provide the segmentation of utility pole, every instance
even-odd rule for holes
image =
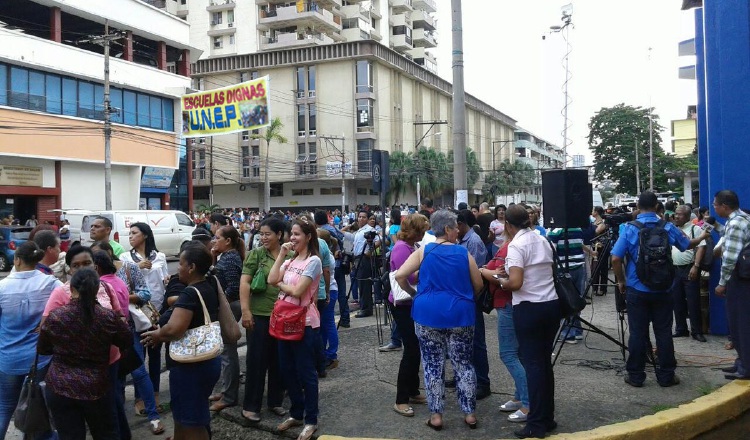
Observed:
[[[345,137],[342,135],[341,137],[335,136],[318,136],[318,139],[323,140],[336,152],[336,156],[340,157],[341,175],[341,210],[342,216],[346,211],[346,185],[345,178],[346,168],[345,145]],[[342,144],[341,148],[336,147],[335,142],[340,140]]]
[[[653,122],[651,100],[651,96],[649,93],[649,115],[648,113],[649,121],[649,181],[650,191],[654,191],[653,170]],[[651,54],[653,48],[649,47],[649,74],[651,70]]]
[[[465,96],[464,85],[463,33],[462,26],[462,8],[461,0],[451,0],[452,12],[452,65],[453,81],[452,112],[453,120],[452,135],[454,159],[454,208],[461,201],[468,201],[467,177],[466,162]]]
[[[214,162],[213,149],[213,136],[211,136],[209,142],[210,142],[209,147],[209,154],[210,158],[209,167],[209,205],[213,208],[214,202],[214,167],[213,160]]]
[[[449,121],[443,120],[436,120],[434,121],[422,121],[413,123],[415,139],[417,135],[417,126],[428,125],[430,126],[425,132],[423,136],[415,143],[415,154],[417,154],[418,149],[423,140],[427,137],[432,128],[437,125],[447,125]],[[417,209],[419,210],[421,206],[421,194],[420,173],[417,173],[417,185],[416,189],[417,201]],[[432,134],[433,136],[441,134],[440,132]],[[454,157],[454,163],[455,161],[455,155]]]
[[[638,142],[636,140],[634,144],[635,146],[635,159],[636,175],[636,179],[637,195],[640,195],[641,191],[640,181],[639,162]]]
[[[104,100],[103,104],[104,122],[105,159],[105,210],[112,210],[111,160],[111,114],[112,112],[110,98],[110,71],[109,67],[110,55],[110,46],[111,42],[124,37],[119,33],[109,34],[109,29],[108,20],[105,19],[105,35],[101,36],[90,36],[86,39],[78,40],[77,43],[91,43],[103,46],[104,56]]]

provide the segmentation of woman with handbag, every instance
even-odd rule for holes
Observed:
[[[551,352],[561,316],[561,311],[553,279],[553,255],[552,248],[547,239],[535,233],[529,214],[522,205],[513,205],[506,211],[506,230],[511,241],[508,247],[505,267],[509,277],[499,279],[499,287],[503,290],[512,291],[513,320],[518,343],[519,357],[526,373],[530,408],[524,428],[513,433],[520,438],[541,438],[558,426],[554,418],[554,374],[551,363]]]
[[[493,297],[493,306],[497,312],[498,318],[498,338],[500,358],[514,381],[515,388],[514,397],[500,406],[500,411],[509,412],[508,420],[515,423],[526,422],[529,409],[529,401],[527,381],[525,370],[519,358],[518,345],[513,319],[512,298],[512,292],[503,290],[499,286],[500,282],[495,276],[502,278],[508,277],[505,267],[508,249],[511,240],[505,231],[503,226],[502,239],[500,248],[495,255],[484,268],[479,268],[483,278],[488,284]]]
[[[240,285],[240,303],[242,311],[242,325],[246,330],[247,349],[245,390],[242,415],[251,422],[260,422],[260,415],[264,392],[266,388],[266,374],[268,378],[268,391],[267,402],[269,410],[279,416],[284,416],[287,412],[282,406],[284,388],[280,373],[278,359],[278,341],[269,334],[269,323],[274,304],[279,295],[278,287],[267,282],[267,277],[277,258],[282,251],[281,244],[285,228],[284,222],[271,216],[261,223],[259,231],[261,246],[250,251],[244,263]],[[286,252],[284,259],[289,259],[294,255]]]
[[[24,380],[31,370],[34,362],[38,337],[38,330],[44,308],[53,289],[63,285],[52,275],[47,275],[36,269],[36,265],[44,258],[44,252],[32,241],[27,241],[18,247],[14,255],[14,272],[10,273],[7,278],[0,280],[0,439],[4,438],[21,393]],[[43,381],[50,358],[42,357],[38,362],[35,378]]]
[[[157,250],[152,229],[145,223],[138,222],[130,225],[129,242],[132,248],[129,252],[124,252],[119,257],[121,261],[137,264],[148,286],[150,293],[150,301],[156,310],[161,310],[165,294],[165,285],[169,278],[166,256]],[[162,345],[155,345],[145,350],[148,357],[148,370],[152,385],[157,408],[160,408],[158,394],[159,396],[162,350]],[[142,396],[137,395],[136,399]]]
[[[116,402],[110,376],[112,368],[108,367],[111,347],[115,346],[125,350],[133,346],[131,333],[121,314],[99,305],[98,292],[102,285],[92,265],[75,271],[70,281],[70,297],[67,303],[51,311],[41,326],[38,348],[39,354],[52,354],[52,360],[46,377],[47,389],[46,398],[60,439],[85,439],[87,426],[94,440],[105,440],[121,438],[118,419],[111,411]],[[84,252],[78,255],[91,257]]]
[[[213,323],[219,321],[219,306],[218,287],[214,277],[205,277],[212,265],[212,256],[203,244],[195,243],[186,246],[180,255],[178,271],[179,279],[186,287],[180,294],[174,305],[168,322],[159,329],[142,333],[142,343],[150,347],[180,340],[191,330],[201,328],[208,322]],[[208,359],[189,363],[175,361],[172,357],[173,351],[171,347],[165,361],[169,372],[169,381],[174,428],[174,440],[208,439],[210,427],[209,397],[220,375],[221,363],[218,356],[221,351],[217,347],[216,356]],[[221,340],[217,341],[208,337],[204,342],[208,344],[221,346]]]
[[[283,244],[267,279],[268,283],[277,285],[279,289],[279,297],[274,305],[269,332],[279,338],[279,363],[291,403],[290,417],[277,426],[277,431],[285,431],[293,427],[305,424],[297,440],[309,440],[317,429],[318,415],[318,375],[316,369],[315,349],[318,339],[313,329],[320,327],[320,315],[315,305],[322,271],[322,264],[319,253],[316,225],[304,217],[295,221],[291,229],[290,242]],[[294,251],[294,259],[286,260],[286,254],[290,251]],[[293,318],[284,320],[284,316]]]
[[[420,383],[419,377],[420,359],[421,354],[413,320],[411,316],[412,308],[412,297],[398,299],[393,295],[396,290],[392,285],[389,300],[394,306],[392,310],[394,320],[399,330],[402,340],[404,349],[399,367],[397,379],[396,402],[393,408],[398,414],[408,417],[414,416],[414,411],[410,404],[422,404],[427,403],[425,397],[420,395],[419,387]],[[398,239],[391,252],[390,266],[391,272],[395,273],[415,250],[415,243],[419,242],[430,227],[427,218],[420,214],[411,214],[403,219],[400,223],[400,229],[398,233]],[[410,285],[417,285],[417,273],[408,278]]]
[[[135,329],[132,313],[129,319],[129,326],[133,334],[133,353],[128,353],[126,357],[131,367],[121,366],[131,371],[119,370],[118,375],[119,382],[118,389],[124,390],[124,385],[127,374],[131,374],[135,393],[135,416],[147,416],[151,431],[155,436],[164,432],[164,428],[160,420],[159,409],[156,404],[152,383],[143,361],[144,357],[144,348],[140,341],[140,333]],[[125,284],[129,293],[129,308],[132,309],[136,305],[149,304],[150,292],[144,278],[137,265],[133,263],[120,261],[114,256],[113,249],[107,241],[97,241],[92,244],[91,248],[93,252],[102,251],[109,255],[116,269],[115,276]],[[137,359],[129,358],[136,355]]]

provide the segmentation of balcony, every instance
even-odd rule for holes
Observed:
[[[404,35],[395,35],[391,36],[391,45],[396,51],[403,52],[413,48],[412,41],[411,37]]]
[[[274,9],[261,9],[258,28],[262,30],[267,30],[297,26],[328,30],[334,32],[338,32],[342,30],[340,17],[334,15],[329,11],[321,8],[315,4],[309,4],[305,3],[301,12],[298,12],[297,6],[282,7]]]
[[[373,19],[382,19],[382,15],[379,10],[378,8],[371,6],[369,7],[370,11],[370,14]]]
[[[382,40],[382,36],[379,31],[373,28],[373,29],[370,30],[370,35],[371,39],[375,40],[380,41]]]
[[[224,24],[218,24],[214,25],[212,24],[211,28],[207,31],[207,35],[211,37],[220,36],[231,35],[236,33],[235,23],[226,23]]]
[[[278,33],[273,37],[262,37],[260,44],[260,50],[273,50],[294,48],[333,44],[335,41],[327,35],[323,34],[302,34],[295,32],[289,33]]]
[[[341,7],[341,13],[344,18],[348,19],[357,18],[362,19],[368,22],[371,22],[370,11],[368,8],[365,8],[360,5],[349,5]]]
[[[422,28],[426,30],[435,30],[437,25],[436,20],[432,15],[421,10],[417,10],[411,14],[411,18],[413,22],[415,28]]]
[[[410,13],[406,12],[407,13],[395,14],[391,15],[389,21],[389,25],[393,27],[394,26],[403,26],[412,27],[412,21]]]
[[[412,0],[389,0],[389,4],[393,9],[393,13],[399,13],[409,11],[414,11]]]
[[[431,53],[427,51],[422,47],[416,47],[408,51],[407,54],[411,56],[414,62],[423,66],[428,65],[427,61],[431,62],[432,64],[436,64],[436,59]]]
[[[433,13],[437,11],[436,3],[435,0],[413,0],[413,8],[418,9],[431,13]]]
[[[235,8],[235,0],[210,0],[208,5],[205,9],[209,12],[216,12],[220,11],[231,10]]]
[[[421,28],[415,28],[413,32],[413,43],[415,47],[420,47],[433,48],[437,46],[436,33],[432,31],[427,31]]]

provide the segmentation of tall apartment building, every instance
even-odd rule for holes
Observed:
[[[541,138],[526,130],[518,128],[515,132],[515,155],[518,160],[532,167],[535,171],[535,181],[531,188],[524,188],[517,190],[524,195],[519,201],[526,201],[539,204],[542,200],[542,189],[541,172],[550,169],[562,168],[563,162],[565,159],[561,148]]]
[[[104,35],[106,20],[111,32],[122,31],[122,38],[112,43],[110,60],[112,193],[113,209],[137,209],[141,204],[164,208],[170,207],[169,191],[180,185],[172,176],[180,163],[179,98],[189,87],[190,59],[201,55],[190,44],[188,23],[143,2],[132,0],[108,0],[106,8],[87,0],[5,0],[0,3],[0,106],[0,118],[4,125],[0,139],[0,216],[11,214],[24,220],[35,214],[39,220],[55,220],[54,208],[104,209],[105,205],[104,172],[104,64],[103,47],[91,42],[90,35]],[[171,183],[165,185],[154,184],[156,175],[166,175]],[[184,184],[181,196],[187,200]]]

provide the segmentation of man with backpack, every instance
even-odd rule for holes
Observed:
[[[690,249],[683,252],[673,245],[671,252],[675,273],[674,280],[670,290],[674,303],[674,309],[675,331],[672,337],[686,337],[692,334],[692,338],[700,342],[707,342],[706,337],[702,333],[700,295],[700,287],[701,265],[706,249],[705,241],[700,243],[695,250]],[[674,224],[679,228],[690,238],[694,238],[702,234],[702,229],[690,222],[691,211],[688,205],[681,205],[674,209]],[[691,332],[688,332],[687,321],[689,317]]]
[[[716,193],[713,203],[714,210],[718,216],[727,219],[724,229],[722,251],[722,258],[719,282],[715,289],[716,296],[726,296],[729,329],[738,357],[733,368],[723,371],[737,375],[725,376],[729,379],[750,379],[750,322],[747,317],[750,306],[750,275],[748,270],[750,265],[746,254],[746,249],[750,243],[750,216],[740,209],[738,195],[732,190],[723,190]]]
[[[705,232],[692,240],[674,225],[659,218],[656,213],[658,200],[653,192],[645,191],[639,195],[638,203],[639,213],[635,221],[625,224],[620,235],[611,252],[613,269],[620,292],[625,292],[630,336],[628,342],[629,355],[627,360],[625,382],[634,387],[642,387],[646,378],[645,366],[649,345],[649,324],[652,323],[659,355],[656,376],[660,386],[667,387],[679,384],[679,379],[675,374],[676,363],[672,335],[672,298],[669,291],[675,275],[671,252],[672,245],[682,251],[696,247],[709,234]],[[627,267],[623,269],[623,259],[627,256]]]

